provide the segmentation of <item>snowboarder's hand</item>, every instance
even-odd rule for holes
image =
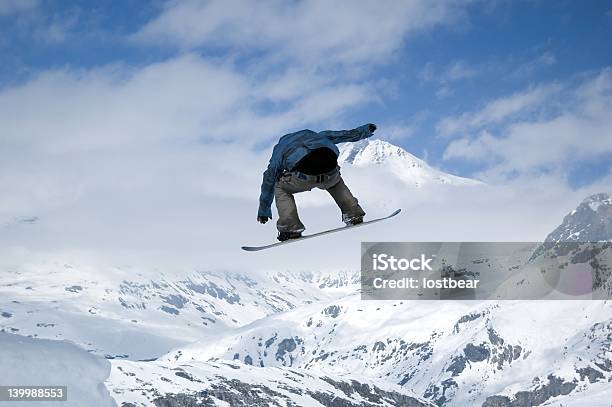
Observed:
[[[270,218],[266,216],[258,216],[257,219],[257,221],[261,223],[261,224],[265,224]]]
[[[368,130],[372,133],[376,131],[377,127],[375,124],[370,123],[369,125],[368,123]]]

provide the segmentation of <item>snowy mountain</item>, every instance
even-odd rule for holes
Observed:
[[[536,249],[531,257],[531,261],[547,253],[558,256],[567,254],[568,249],[574,248],[577,244],[593,242],[607,242],[612,241],[612,195],[605,193],[600,193],[585,198],[577,207],[564,217],[563,222],[552,232],[548,235],[543,243]]]
[[[371,169],[391,174],[399,179],[405,184],[418,187],[430,184],[444,184],[466,186],[483,184],[479,181],[452,175],[435,169],[422,160],[416,157],[405,150],[388,142],[381,140],[364,139],[358,142],[339,145],[340,153],[338,162],[342,166],[352,166]]]
[[[389,302],[361,301],[359,296],[353,296],[323,304],[314,304],[256,322],[212,343],[202,342],[172,352],[159,361],[167,366],[188,365],[209,360],[234,360],[263,369],[274,367],[323,372],[353,378],[358,381],[384,380],[410,390],[440,406],[495,405],[493,400],[522,398],[540,400],[536,405],[552,400],[565,402],[573,397],[593,397],[605,389],[612,378],[612,333],[611,304],[596,301],[577,304],[572,302],[534,304],[528,301],[503,303],[485,302],[449,302],[401,301]],[[560,328],[554,321],[560,320],[575,321]],[[530,318],[516,318],[520,315],[530,315]]]
[[[273,314],[290,310],[305,304],[341,297],[356,290],[357,273],[292,273],[272,272],[258,276],[246,274],[214,272],[198,272],[167,274],[152,280],[145,271],[128,267],[108,269],[100,269],[77,264],[47,263],[18,267],[3,271],[0,287],[0,331],[42,338],[57,339],[69,339],[89,351],[106,357],[138,360],[155,358],[174,347],[192,342],[207,336],[239,327]]]
[[[271,315],[215,337],[215,342],[201,341],[176,349],[155,361],[155,366],[169,371],[186,366],[193,370],[209,364],[232,360],[236,365],[268,375],[274,369],[305,373],[322,372],[359,383],[381,380],[408,390],[438,406],[478,406],[585,405],[604,406],[612,395],[608,384],[612,379],[612,305],[606,301],[531,301],[483,302],[363,301],[356,292],[342,297],[303,305],[289,311]],[[201,384],[184,384],[173,392],[185,396],[196,392]],[[140,396],[129,392],[123,385],[119,390],[123,400],[137,403]],[[151,389],[164,387],[159,377],[146,382]],[[141,362],[129,362],[130,369],[147,369]],[[526,266],[531,266],[527,255],[523,260]],[[113,364],[114,376],[120,375]],[[161,395],[153,393],[149,401]],[[487,260],[482,264],[495,265]],[[559,321],[572,321],[564,325]]]
[[[151,272],[133,267],[102,268],[57,260],[9,267],[0,273],[0,330],[9,333],[1,337],[9,350],[21,341],[39,349],[36,354],[63,346],[65,339],[77,344],[66,350],[78,368],[91,365],[92,375],[68,376],[72,384],[84,379],[83,389],[104,383],[117,404],[124,406],[251,405],[308,406],[485,406],[578,405],[607,406],[612,395],[612,304],[608,301],[362,301],[359,295],[359,272],[273,271],[263,273],[180,270]],[[577,231],[591,237],[610,221],[609,195],[597,195],[586,199],[551,235],[548,243],[558,244]],[[362,165],[387,168],[387,160],[402,162],[408,156],[395,149],[393,154],[380,154],[382,162],[367,160]],[[103,389],[97,388],[86,405],[110,405]],[[41,368],[39,363],[28,358],[23,371]],[[477,267],[497,267],[495,259],[485,259]],[[520,259],[529,267],[536,263],[528,253]],[[349,164],[359,168],[361,155],[355,154]],[[552,252],[545,249],[536,261]],[[598,232],[599,240],[610,240]],[[0,360],[12,360],[1,353]]]
[[[381,406],[434,407],[434,405],[406,389],[383,380],[369,380],[359,381],[347,377],[303,369],[254,367],[235,361],[221,360],[170,364],[156,361],[146,362],[117,361],[113,363],[114,368],[108,380],[108,388],[122,407],[145,406],[213,406],[217,405],[230,406],[285,406],[370,407]]]
[[[549,243],[566,242],[572,241],[583,242],[612,241],[612,195],[607,193],[600,193],[588,197],[581,202],[577,208],[572,211],[564,218],[562,223],[552,232],[546,237],[545,242]]]
[[[609,266],[612,262],[612,197],[604,192],[587,197],[577,207],[564,217],[563,221],[534,251],[526,265],[500,288],[500,292],[520,291],[524,294],[539,298],[553,298],[557,299],[570,298],[609,298],[612,294],[612,270]]]
[[[564,263],[573,265],[588,264],[595,270],[594,288],[599,289],[612,293],[612,286],[609,280],[612,271],[605,267],[609,262],[608,256],[612,245],[612,195],[605,193],[600,193],[589,196],[580,203],[578,207],[565,216],[562,223],[546,237],[545,241],[535,250],[530,260],[533,262],[544,259],[554,259],[554,263]]]

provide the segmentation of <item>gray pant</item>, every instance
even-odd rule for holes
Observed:
[[[277,223],[277,228],[279,232],[300,232],[306,229],[300,220],[298,214],[293,194],[311,190],[316,187],[328,191],[342,212],[342,220],[346,221],[352,218],[365,215],[363,209],[359,206],[358,201],[352,194],[341,178],[340,171],[322,181],[324,182],[318,182],[301,179],[293,172],[285,173],[275,185],[274,194],[279,217]]]

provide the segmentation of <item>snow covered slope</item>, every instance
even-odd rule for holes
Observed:
[[[326,372],[353,378],[385,380],[409,389],[439,405],[457,406],[482,405],[491,397],[499,394],[512,398],[520,391],[533,392],[544,386],[563,388],[567,399],[577,397],[612,380],[612,304],[597,301],[533,303],[529,301],[487,302],[453,302],[399,301],[391,302],[361,301],[358,295],[322,304],[314,304],[258,321],[212,343],[202,342],[177,350],[162,358],[169,365],[219,359],[234,359],[249,365],[265,367],[288,367]]]
[[[129,267],[103,268],[57,261],[8,267],[0,275],[0,329],[20,335],[72,340],[91,353],[108,356],[112,370],[105,384],[117,402],[127,407],[157,404],[166,406],[207,405],[419,406],[433,403],[439,406],[479,406],[584,405],[609,407],[612,391],[612,304],[608,301],[503,301],[499,302],[419,301],[362,301],[358,294],[359,275],[354,272],[272,272],[261,274],[192,271],[164,273]],[[592,228],[609,220],[606,196],[587,199],[571,216],[587,210],[599,216],[568,222],[558,239],[549,239],[555,244],[571,235],[565,229],[592,235]],[[21,365],[25,373],[41,368],[33,359]],[[91,384],[104,380],[104,375],[92,367]],[[598,240],[612,240],[605,230]]]
[[[91,355],[82,349],[66,341],[58,341],[29,338],[17,334],[0,333],[0,386],[67,386],[67,401],[5,402],[0,401],[0,406],[11,406],[20,405],[80,407],[86,406],[95,407],[104,407],[116,405],[103,383],[110,373],[110,363],[102,358]]]
[[[365,168],[392,175],[408,185],[418,187],[430,184],[445,184],[465,186],[483,184],[479,181],[456,176],[434,169],[424,161],[416,157],[405,150],[388,142],[381,140],[364,139],[358,142],[339,145],[340,152],[339,163],[342,167],[351,166]]]
[[[158,357],[174,347],[241,326],[275,313],[289,310],[304,304],[339,297],[355,291],[358,278],[357,273],[292,273],[272,272],[259,276],[238,273],[202,272],[156,274],[157,278],[151,279],[150,271],[129,267],[107,269],[75,264],[51,262],[9,268],[2,271],[0,282],[0,330],[36,337],[56,339],[70,339],[86,349],[110,358],[147,359]]]
[[[358,381],[345,377],[313,371],[284,368],[268,368],[254,367],[235,362],[218,360],[206,362],[174,363],[116,361],[113,365],[113,370],[107,385],[116,399],[124,407],[157,405],[158,406],[212,406],[216,405],[252,407],[256,406],[343,407],[375,407],[392,406],[415,407],[434,407],[434,405],[405,389],[382,380]]]

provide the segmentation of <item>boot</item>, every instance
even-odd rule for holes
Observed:
[[[291,239],[297,239],[301,237],[302,236],[302,232],[279,232],[277,239],[282,242]]]
[[[356,216],[351,218],[346,215],[343,215],[343,219],[344,223],[348,226],[353,226],[358,224],[363,223],[363,216]]]

